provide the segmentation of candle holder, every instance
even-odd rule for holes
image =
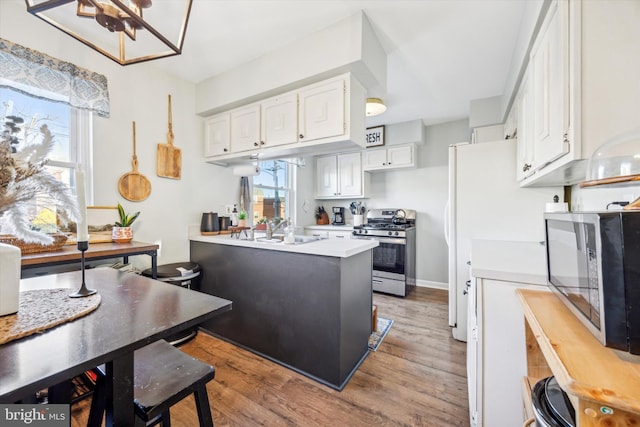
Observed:
[[[89,245],[88,241],[77,241],[77,247],[80,252],[81,250],[81,264],[82,284],[80,288],[76,292],[69,294],[69,297],[74,298],[84,297],[92,295],[98,291],[91,289],[87,289],[85,282],[85,251],[88,249]]]

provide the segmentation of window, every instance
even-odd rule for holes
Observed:
[[[92,201],[91,160],[91,113],[75,109],[64,103],[56,102],[42,98],[37,98],[3,87],[0,91],[0,117],[5,125],[14,126],[18,131],[15,135],[20,144],[31,144],[39,142],[43,138],[39,128],[45,123],[53,136],[54,146],[48,156],[49,160],[46,167],[49,173],[65,183],[73,190],[75,169],[79,164],[85,170],[87,178],[87,200]],[[43,200],[34,200],[31,222],[33,227],[43,232],[51,232],[56,231],[56,213]],[[0,231],[3,224],[0,217]]]
[[[286,218],[293,217],[293,180],[294,167],[284,160],[271,160],[259,162],[260,172],[258,175],[253,177],[253,223],[264,217],[270,218]]]

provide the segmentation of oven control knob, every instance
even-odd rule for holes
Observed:
[[[367,234],[368,232],[368,230],[364,230],[364,233]]]
[[[389,230],[388,235],[392,236],[394,234],[392,233],[394,232],[390,231]]]
[[[397,231],[394,233],[397,237],[399,234],[399,232]]]

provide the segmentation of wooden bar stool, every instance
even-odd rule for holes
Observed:
[[[136,351],[134,356],[134,407],[136,415],[142,420],[146,426],[152,426],[159,423],[164,427],[171,427],[169,408],[189,395],[194,394],[200,426],[213,426],[212,418],[206,388],[206,384],[215,377],[215,372],[214,368],[186,354],[162,339]],[[105,410],[106,396],[105,372],[103,366],[95,369],[99,372],[92,401],[87,426],[101,426]]]

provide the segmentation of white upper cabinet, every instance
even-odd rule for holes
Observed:
[[[325,153],[365,146],[365,106],[366,92],[360,83],[348,73],[333,78],[226,112],[231,115],[229,126],[230,144],[225,151],[210,151],[211,140],[205,140],[205,155],[210,162],[230,161],[246,159],[247,151],[261,150],[273,158],[280,155],[286,156]],[[209,135],[209,130],[205,128],[205,134]],[[211,118],[205,121],[207,127]]]
[[[363,188],[362,184],[363,178],[363,174],[361,162],[361,153],[356,153],[339,155],[337,156],[338,164],[338,196],[343,197],[348,197],[363,196]]]
[[[363,152],[363,168],[365,171],[384,170],[415,167],[415,148],[414,144],[391,146],[387,148],[377,149],[368,149]]]
[[[535,169],[534,162],[534,152],[532,132],[531,95],[531,87],[528,73],[525,73],[515,103],[515,112],[517,119],[517,129],[516,133],[517,141],[517,162],[516,167],[517,179],[520,181],[534,173]]]
[[[260,133],[260,119],[261,117],[259,104],[254,104],[232,111],[231,114],[231,148],[232,152],[238,152],[257,149],[263,144]]]
[[[531,80],[533,101],[533,140],[536,164],[536,168],[542,167],[569,152],[568,137],[568,105],[568,69],[569,65],[568,44],[568,5],[566,1],[552,3],[531,52],[529,70]]]
[[[364,183],[363,172],[361,162],[361,154],[359,152],[345,154],[317,157],[316,160],[316,199],[323,199],[350,198],[357,197],[364,197]]]
[[[637,16],[637,1],[608,2],[568,0],[552,0],[539,33],[534,41],[527,68],[531,90],[531,111],[527,116],[532,126],[531,135],[533,142],[533,173],[527,176],[520,176],[522,186],[540,186],[573,185],[585,180],[588,160],[598,147],[617,136],[638,128],[638,102],[640,95],[638,80],[640,73],[640,24],[630,17]]]
[[[299,92],[299,140],[302,142],[338,136],[345,134],[345,111],[344,107],[345,91],[345,81],[341,79],[340,80],[332,81],[314,86]]]
[[[205,119],[205,133],[204,156],[215,156],[227,154],[230,152],[230,113],[224,113]]]
[[[325,157],[320,157],[316,158],[316,198],[332,198],[337,196],[338,188],[337,173],[338,175],[337,162],[337,156],[329,156]]]
[[[291,93],[265,100],[261,103],[262,121],[261,131],[263,146],[265,148],[293,143],[297,143],[297,122],[298,116],[297,93]]]

